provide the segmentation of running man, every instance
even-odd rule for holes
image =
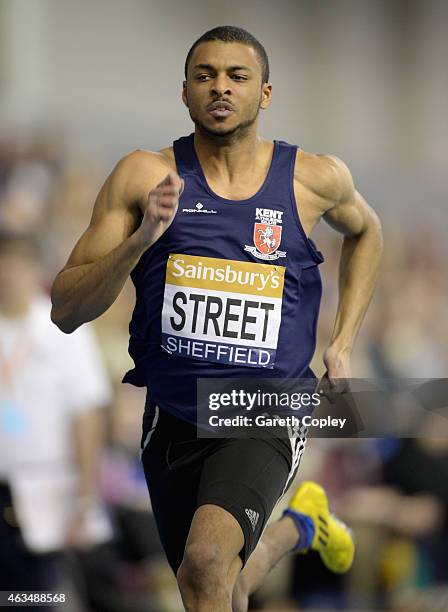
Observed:
[[[318,550],[324,563],[335,572],[345,572],[352,563],[354,545],[348,529],[330,514],[324,491],[315,483],[303,483],[293,497],[286,514],[265,529],[273,508],[295,476],[305,439],[196,439],[196,378],[258,377],[315,378],[309,367],[314,351],[321,286],[318,265],[324,260],[309,237],[321,217],[344,236],[340,267],[340,296],[332,339],[323,357],[329,380],[350,377],[350,355],[375,285],[382,244],[381,230],[377,216],[354,187],[350,172],[342,161],[332,156],[311,154],[285,142],[265,140],[258,136],[258,114],[270,106],[272,93],[267,55],[262,45],[245,30],[224,25],[206,33],[194,43],[186,58],[182,98],[196,129],[159,152],[137,150],[123,158],[108,177],[97,198],[89,226],[54,282],[52,320],[66,334],[105,312],[116,299],[130,273],[136,288],[137,300],[130,327],[130,353],[136,365],[123,381],[148,388],[142,439],[142,459],[159,534],[188,612],[247,611],[248,599],[278,559],[291,550]]]

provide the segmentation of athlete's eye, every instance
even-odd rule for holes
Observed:
[[[239,81],[243,81],[247,80],[247,77],[243,75],[240,75],[236,74],[231,77],[235,80]]]
[[[200,74],[195,77],[197,79],[195,80],[203,81],[208,80],[206,79],[210,78],[210,75],[206,74]]]

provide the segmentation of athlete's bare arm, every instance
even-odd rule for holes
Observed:
[[[304,196],[307,207],[301,207],[299,211],[303,217],[303,224],[306,232],[310,233],[320,216],[334,229],[344,235],[340,262],[339,283],[339,300],[335,323],[330,344],[324,355],[324,360],[330,378],[350,378],[350,357],[356,337],[372,296],[378,273],[383,244],[381,226],[378,216],[359,193],[355,189],[350,172],[344,162],[333,156],[303,154],[302,164],[297,164],[296,181],[296,196],[299,203],[298,192]]]
[[[122,159],[105,182],[96,200],[89,226],[76,245],[65,266],[57,276],[52,287],[52,320],[64,333],[70,333],[84,323],[98,317],[110,307],[120,292],[128,276],[142,255],[168,228],[174,217],[183,183],[172,167],[170,161],[162,154],[143,151],[136,151]]]

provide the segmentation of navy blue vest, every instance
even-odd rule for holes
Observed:
[[[314,377],[309,365],[315,350],[317,321],[322,289],[318,266],[324,259],[303,230],[296,208],[293,185],[294,167],[297,147],[281,141],[275,141],[272,161],[264,183],[253,197],[239,201],[228,200],[215,194],[208,185],[195,151],[193,134],[173,142],[177,171],[186,182],[176,215],[170,227],[154,245],[145,252],[131,274],[136,290],[136,304],[130,325],[129,352],[136,366],[122,380],[138,386],[147,386],[150,399],[175,416],[194,423],[196,418],[196,379],[202,377],[220,378],[267,377],[303,378]]]

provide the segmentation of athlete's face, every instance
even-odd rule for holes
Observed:
[[[214,41],[202,43],[194,50],[188,66],[187,81],[184,82],[182,97],[196,126],[204,132],[214,137],[226,137],[243,133],[254,126],[260,110],[268,107],[271,101],[272,85],[262,83],[262,68],[253,47],[240,43],[227,43]]]

